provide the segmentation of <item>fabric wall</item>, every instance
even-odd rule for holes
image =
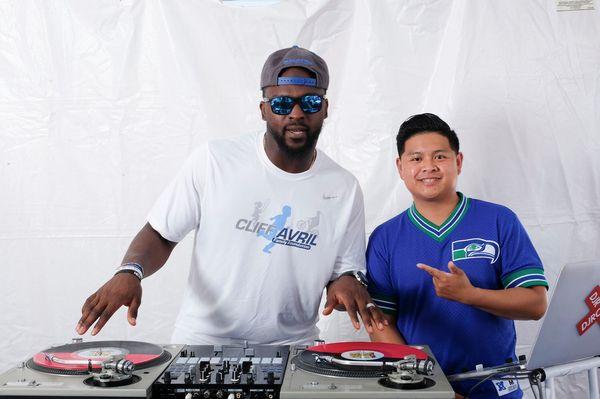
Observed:
[[[0,280],[0,372],[49,345],[70,341],[84,300],[111,276],[132,237],[143,224],[150,206],[195,146],[209,139],[265,129],[258,110],[260,69],[269,52],[295,44],[314,50],[328,61],[331,75],[330,110],[318,146],[357,176],[365,193],[367,232],[410,205],[410,197],[395,170],[395,133],[406,116],[422,112],[436,112],[458,132],[465,158],[458,189],[470,196],[507,205],[518,214],[539,251],[552,284],[563,263],[600,258],[600,50],[600,11],[556,12],[555,0],[498,1],[290,0],[258,7],[238,7],[215,0],[161,1],[106,0],[93,2],[20,0],[0,2],[0,252],[3,276]],[[188,236],[159,273],[143,282],[144,294],[137,327],[127,326],[124,311],[118,312],[99,335],[100,339],[131,339],[161,343],[169,339],[189,267],[191,240]],[[354,333],[345,315],[336,314],[319,322],[325,340],[365,338],[364,332]],[[539,322],[518,322],[519,353],[528,354]],[[583,398],[584,376],[560,380],[559,394]]]

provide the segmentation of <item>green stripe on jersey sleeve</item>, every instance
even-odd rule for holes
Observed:
[[[505,289],[512,288],[521,287],[544,286],[548,288],[548,284],[544,274],[544,270],[542,268],[532,267],[518,270],[509,274],[502,279],[502,283]]]

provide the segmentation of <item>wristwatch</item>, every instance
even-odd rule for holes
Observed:
[[[348,271],[341,274],[340,277],[345,276],[352,276],[362,285],[366,288],[368,287],[368,281],[365,275],[362,271],[358,271],[354,270],[356,271]]]

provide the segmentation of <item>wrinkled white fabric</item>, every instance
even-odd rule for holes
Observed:
[[[0,307],[0,370],[4,370],[38,350],[71,339],[84,299],[109,278],[151,206],[193,149],[209,139],[264,129],[258,108],[260,71],[267,56],[276,49],[296,44],[315,50],[328,62],[331,74],[329,115],[318,146],[359,178],[365,197],[367,231],[410,205],[410,197],[395,171],[395,132],[408,115],[427,111],[441,115],[458,133],[465,159],[458,189],[475,197],[506,205],[517,213],[541,256],[551,286],[562,263],[600,258],[600,11],[557,12],[554,0],[517,1],[287,0],[265,6],[237,7],[216,0],[182,1],[107,0],[91,2],[22,0],[0,2],[0,254],[4,263]],[[117,313],[97,338],[124,338],[165,343],[170,337],[190,263],[191,237],[179,245],[163,270],[144,281],[144,296],[136,328],[128,327],[123,310]],[[354,333],[345,315],[337,314],[319,322],[326,340],[365,338],[365,333]],[[518,322],[518,353],[528,354],[539,322]],[[558,379],[561,391],[574,398],[584,398],[585,379]]]

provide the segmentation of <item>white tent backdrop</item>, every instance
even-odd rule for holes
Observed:
[[[395,171],[395,133],[406,116],[426,111],[438,114],[458,132],[466,159],[458,188],[470,196],[508,205],[518,214],[542,257],[551,284],[563,263],[600,258],[600,11],[557,12],[555,0],[519,1],[282,0],[279,4],[243,8],[215,0],[175,1],[29,1],[0,2],[0,249],[3,276],[0,282],[0,372],[49,345],[71,340],[85,298],[110,277],[133,236],[143,224],[150,206],[194,147],[209,139],[265,129],[258,110],[260,69],[269,52],[295,44],[314,50],[326,59],[331,71],[330,111],[318,146],[357,176],[365,193],[367,232],[410,205],[410,197]],[[161,271],[144,282],[144,296],[137,327],[128,327],[123,310],[114,316],[97,339],[132,339],[159,343],[168,342],[189,267],[192,239],[188,236]],[[357,338],[344,315],[338,314],[319,322],[325,340]],[[558,395],[585,398],[585,376],[559,380]],[[518,322],[519,353],[528,354],[539,322]]]

